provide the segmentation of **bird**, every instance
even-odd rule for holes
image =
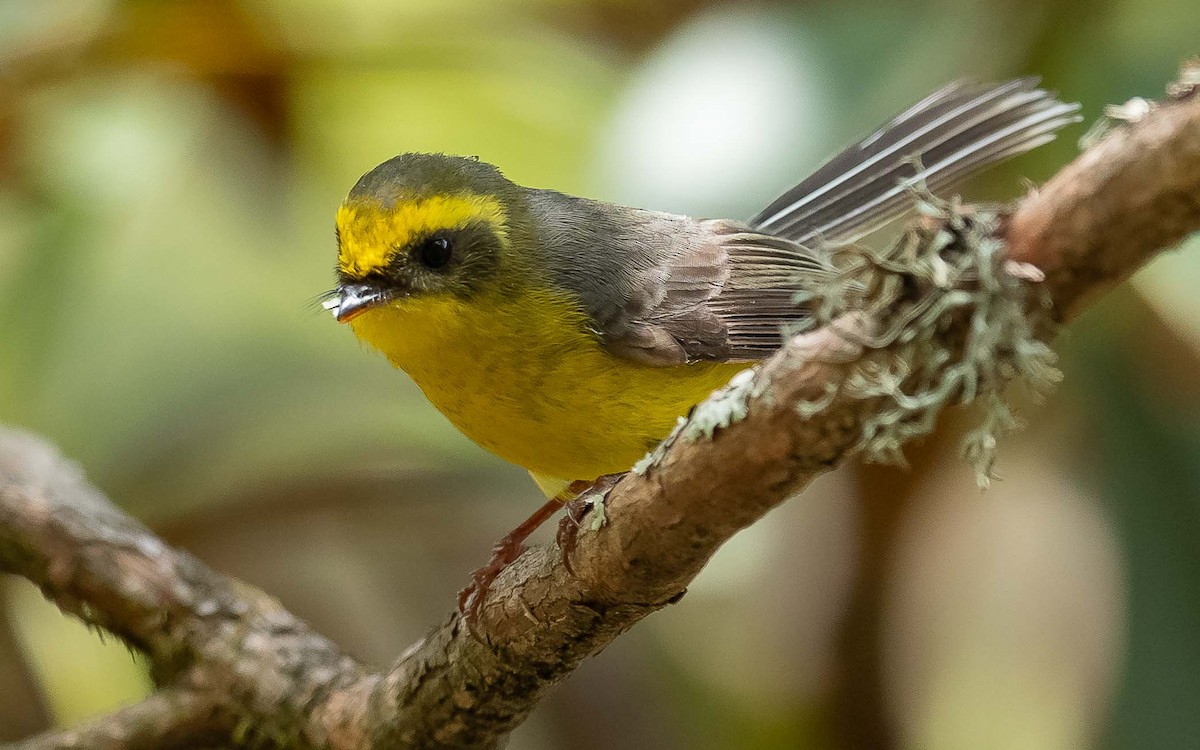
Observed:
[[[337,279],[323,306],[412,379],[440,412],[473,442],[527,471],[549,500],[500,544],[460,599],[479,596],[494,576],[523,549],[523,538],[560,506],[604,478],[619,476],[669,434],[678,418],[737,373],[781,348],[782,330],[812,316],[797,296],[828,272],[822,256],[834,247],[854,242],[915,211],[914,185],[937,193],[984,169],[1053,140],[1060,128],[1079,120],[1078,105],[1061,101],[1031,77],[996,83],[957,81],[938,89],[833,157],[750,219],[700,218],[622,205],[517,184],[479,158],[407,152],[376,165],[356,182],[336,212]]]

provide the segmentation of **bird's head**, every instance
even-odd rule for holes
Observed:
[[[490,164],[473,159],[440,155],[409,153],[389,159],[361,177],[340,207],[336,219],[338,285],[325,304],[342,323],[375,308],[398,306],[432,296],[467,299],[486,288],[499,285],[506,251],[516,239],[514,228],[522,222],[526,210],[521,190]]]

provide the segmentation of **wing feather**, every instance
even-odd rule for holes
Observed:
[[[957,82],[938,90],[830,160],[745,224],[724,220],[703,220],[614,206],[543,191],[530,192],[555,248],[544,257],[563,287],[574,290],[608,349],[622,357],[662,367],[694,361],[753,361],[769,355],[781,345],[781,329],[808,316],[795,294],[828,272],[812,247],[853,241],[916,209],[909,189],[915,182],[939,191],[991,165],[1046,143],[1065,125],[1079,120],[1078,105],[1061,103],[1030,77],[992,85]]]
[[[1056,130],[1079,120],[1078,105],[1060,102],[1050,92],[1037,88],[1037,78],[1024,78],[992,85],[955,82],[924,99],[858,143],[844,150],[771,204],[749,222],[755,229],[804,243],[819,239],[837,242],[850,242],[911,211],[913,202],[906,193],[908,185],[921,181],[932,191],[942,190],[989,166],[1053,140]]]

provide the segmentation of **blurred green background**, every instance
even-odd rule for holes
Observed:
[[[113,499],[216,567],[263,587],[362,659],[385,665],[454,605],[454,594],[496,539],[542,501],[528,478],[462,439],[403,377],[306,302],[332,284],[334,208],[360,173],[400,151],[433,150],[481,156],[520,182],[678,212],[746,217],[839,147],[950,78],[1038,74],[1095,120],[1104,104],[1157,94],[1197,43],[1200,7],[1194,0],[841,2],[753,3],[692,0],[189,0],[0,0],[0,422],[41,432],[60,444]],[[1073,326],[1061,343],[1067,382],[1046,406],[1026,406],[1032,426],[1004,442],[996,487],[981,494],[955,453],[962,415],[949,414],[938,434],[910,451],[912,470],[848,466],[731,542],[679,605],[653,617],[583,667],[515,734],[511,748],[1185,748],[1200,739],[1200,296],[1200,247],[1161,259]],[[143,664],[60,616],[24,581],[0,580],[0,741],[105,711],[149,690]],[[967,188],[968,197],[1011,198],[1070,159],[1084,127]]]

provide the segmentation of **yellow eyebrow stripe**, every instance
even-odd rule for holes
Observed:
[[[376,203],[344,203],[339,209],[336,220],[341,240],[338,268],[351,277],[359,277],[384,267],[391,261],[397,249],[406,247],[414,240],[439,230],[460,228],[470,223],[483,222],[494,228],[503,242],[507,234],[507,216],[500,202],[494,197],[470,193],[462,193],[408,201],[399,200],[389,210]]]

